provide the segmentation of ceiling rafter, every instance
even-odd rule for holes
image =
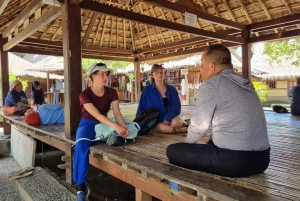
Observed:
[[[236,22],[237,22],[236,18],[235,18],[233,13],[227,1],[228,0],[223,0],[225,6],[228,12],[231,17],[232,20]]]
[[[101,23],[104,17],[104,15],[102,15],[100,19],[99,20],[99,21],[96,32],[95,37],[93,39],[93,46],[94,46],[97,39],[98,38],[98,34],[100,30]]]
[[[146,31],[149,44],[150,47],[152,47],[152,44],[150,39],[147,25],[143,25],[145,26],[145,29]],[[142,3],[138,3],[140,4],[138,5],[140,9],[140,11],[143,15],[144,14],[142,6]]]
[[[221,17],[220,12],[219,12],[217,7],[214,1],[215,0],[210,0],[210,2],[212,5],[215,11],[217,16],[220,17]],[[226,31],[227,27],[225,26],[223,26]]]
[[[59,26],[58,28],[53,35],[51,39],[52,42],[60,31],[61,31],[62,27],[63,26]]]
[[[142,49],[144,49],[143,46],[142,41],[139,30],[139,25],[136,21],[135,23],[136,27],[138,34],[138,35]]]
[[[152,27],[154,31],[155,35],[154,33],[157,43],[158,46],[159,44],[158,36],[156,35],[158,35],[156,31],[156,28],[154,27]],[[149,10],[145,10],[147,11],[147,15],[150,16],[152,15],[150,13]],[[153,16],[156,18],[155,12]],[[150,9],[152,7],[150,4]]]
[[[126,48],[126,38],[125,25],[125,19],[122,19],[123,23],[123,44],[125,50]]]
[[[200,13],[199,10],[195,9],[195,3],[193,3],[194,7],[188,7],[184,4],[179,4],[179,2],[173,3],[168,1],[154,0],[139,0],[149,4],[173,11],[182,13],[187,12],[197,15],[197,17],[201,19],[202,20],[215,24],[218,24],[223,25],[227,27],[239,30],[243,30],[245,27],[245,25],[229,20],[215,16],[210,14],[204,13],[203,9],[205,10],[205,8],[203,8]],[[187,1],[190,2],[192,1]]]
[[[291,8],[286,0],[282,0],[283,3],[286,7],[290,15],[294,13],[293,12]]]
[[[54,20],[61,15],[61,9],[56,7],[52,7],[44,14],[38,19],[31,24],[15,37],[13,38],[5,44],[3,46],[3,50],[6,51],[7,51],[22,41],[30,36],[44,26]]]
[[[41,0],[34,0],[30,2],[26,8],[22,10],[22,11],[12,22],[6,29],[3,33],[2,36],[3,38],[7,38],[13,31],[27,20],[31,15],[35,13],[35,11],[42,7],[43,3],[43,1]]]
[[[10,0],[0,0],[0,16],[8,4]]]
[[[82,29],[86,20],[86,19],[90,13],[89,11],[84,12],[87,14],[85,15],[84,15],[83,19],[81,21],[81,29]]]
[[[159,10],[164,20],[166,20],[166,18],[164,13],[162,9],[160,8]],[[168,30],[169,33],[171,37],[172,42],[174,42],[174,39],[173,34],[171,30]]]
[[[81,8],[95,12],[107,14],[108,15],[117,17],[122,18],[133,21],[137,21],[141,23],[173,30],[191,34],[219,40],[229,41],[241,44],[244,42],[244,39],[221,34],[204,30],[201,30],[197,28],[184,25],[180,24],[151,17],[121,9],[106,5],[90,0],[86,0],[81,3]]]
[[[171,18],[174,23],[175,21],[173,17],[172,12],[169,12],[170,16],[170,18]],[[180,40],[182,40],[182,38],[179,31],[177,31],[177,34]]]
[[[258,0],[266,15],[268,19],[268,20],[272,19],[272,18],[267,8],[262,0]]]
[[[116,18],[116,46],[118,49],[118,32],[119,34],[118,29],[118,18]]]
[[[211,23],[209,23],[210,26],[212,31],[215,32],[216,32],[214,25]],[[201,0],[199,1],[198,1],[202,8],[206,10],[204,5]],[[206,11],[205,13],[207,13]],[[197,19],[197,21],[198,21],[198,20]]]
[[[161,36],[162,40],[165,45],[165,42],[166,44],[165,39],[163,35],[163,34],[159,28],[158,31]],[[157,14],[156,16],[154,9],[152,5],[150,5],[150,7],[152,11],[155,18],[157,18]],[[153,28],[156,30],[156,27]]]
[[[82,41],[82,45],[86,45],[87,42],[90,37],[90,35],[92,31],[96,21],[98,17],[98,14],[97,13],[93,13],[92,16],[92,17],[89,24],[84,36],[83,40]]]
[[[113,24],[113,17],[111,17],[111,27],[110,31],[109,44],[109,48],[111,48],[112,40]]]
[[[252,24],[253,22],[247,10],[245,5],[242,0],[237,0],[237,1],[240,5],[246,17],[249,22],[249,24]]]
[[[102,28],[101,39],[100,37],[100,42],[99,46],[102,47],[103,38],[106,26],[107,19],[107,15],[105,15],[104,24]]]

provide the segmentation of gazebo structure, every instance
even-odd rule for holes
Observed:
[[[136,75],[140,73],[140,63],[153,60],[164,61],[203,51],[210,44],[221,43],[229,47],[242,46],[242,73],[244,77],[250,78],[251,43],[295,37],[300,36],[300,1],[293,0],[193,0],[96,0],[0,0],[0,33],[2,94],[7,94],[9,88],[8,77],[8,52],[17,52],[60,56],[64,56],[65,104],[65,136],[66,140],[64,149],[67,157],[72,155],[70,139],[74,137],[81,113],[78,97],[81,91],[81,68],[81,58],[129,61],[134,62]],[[71,184],[72,166],[72,160],[66,160],[66,180]],[[140,94],[139,76],[136,76],[135,94],[137,102]],[[9,125],[4,124],[4,133],[9,132]]]

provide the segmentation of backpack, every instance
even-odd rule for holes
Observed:
[[[273,111],[277,112],[278,113],[288,113],[288,111],[285,107],[278,105],[274,105],[273,107]]]
[[[141,111],[136,117],[133,121],[133,122],[137,122],[140,126],[140,130],[138,133],[138,135],[142,135],[147,134],[150,130],[154,128],[158,121],[160,112],[159,113],[159,109],[152,107],[152,108],[144,110]]]

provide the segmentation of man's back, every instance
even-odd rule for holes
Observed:
[[[208,108],[214,109],[212,119],[212,133],[213,131],[212,139],[215,145],[221,148],[224,148],[232,150],[249,150],[247,151],[255,150],[257,151],[269,148],[269,143],[267,133],[266,122],[261,103],[255,91],[251,82],[234,73],[233,69],[225,69],[212,78],[203,83],[200,90],[198,107],[199,107],[198,113],[200,114],[192,118],[200,118],[204,115],[204,119],[209,117],[205,117],[205,112],[210,110]]]

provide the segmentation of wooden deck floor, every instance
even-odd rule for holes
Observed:
[[[214,176],[219,179],[234,183],[244,187],[261,191],[273,195],[291,200],[300,200],[300,121],[300,117],[294,116],[290,114],[279,114],[272,111],[265,111],[265,114],[267,121],[268,132],[271,146],[271,162],[267,170],[262,174],[244,178],[233,178]],[[135,153],[144,156],[166,163],[168,162],[165,152],[167,146],[170,144],[183,141],[186,135],[187,134],[164,134],[152,132],[144,136],[138,136],[135,142],[121,145],[119,148],[129,152]],[[126,104],[121,106],[121,111],[124,117],[133,119],[136,109],[136,104]],[[193,107],[183,107],[181,115],[188,119],[193,113]],[[196,171],[192,171],[200,176],[207,173]],[[205,136],[200,140],[204,143],[207,139],[207,136]]]

